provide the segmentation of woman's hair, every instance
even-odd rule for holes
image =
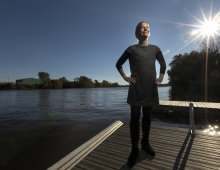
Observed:
[[[139,29],[140,31],[140,27],[142,23],[146,23],[149,24],[149,23],[145,21],[142,21],[138,23],[135,30],[135,35],[138,40],[138,35],[137,37],[138,34]]]

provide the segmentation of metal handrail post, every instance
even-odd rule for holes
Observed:
[[[189,106],[189,110],[190,114],[189,113],[190,117],[190,126],[191,134],[194,135],[195,135],[195,129],[194,116],[194,108],[193,103],[190,102]]]
[[[190,101],[189,108],[189,112],[190,124],[190,130],[192,130],[192,120],[191,107],[191,103]]]

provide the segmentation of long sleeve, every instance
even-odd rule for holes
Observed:
[[[165,74],[166,66],[166,65],[163,55],[161,51],[159,51],[156,56],[156,58],[158,61],[160,65],[160,73]]]
[[[116,67],[119,71],[121,69],[123,64],[124,64],[126,60],[130,58],[131,54],[127,51],[125,50],[121,57],[119,58],[116,64]]]

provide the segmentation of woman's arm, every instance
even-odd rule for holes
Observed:
[[[127,77],[125,73],[124,72],[123,68],[119,69],[119,72],[125,81],[126,81],[130,84],[135,84],[136,83],[136,79],[132,77]]]
[[[120,74],[123,78],[123,79],[129,83],[129,84],[133,83],[134,84],[136,83],[135,78],[129,77],[127,77],[122,67],[122,66],[125,62],[131,55],[129,52],[125,51],[119,59],[116,64],[116,68],[117,68]]]
[[[121,68],[118,70],[120,74],[123,78],[127,77],[123,69],[124,68]]]
[[[166,68],[166,64],[162,53],[163,52],[159,51],[156,56],[156,58],[158,61],[160,65],[160,73],[159,78],[156,78],[155,82],[156,84],[160,84],[163,80],[163,79],[165,72]]]
[[[164,74],[160,73],[160,74],[159,78],[156,78],[155,82],[156,84],[160,84],[163,80]]]

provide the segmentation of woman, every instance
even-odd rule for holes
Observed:
[[[142,127],[143,137],[141,141],[141,146],[144,151],[152,156],[155,156],[155,152],[149,143],[149,135],[151,123],[151,116],[150,116],[153,106],[159,104],[159,99],[158,95],[157,84],[160,84],[163,80],[166,68],[166,64],[163,56],[159,48],[154,45],[148,44],[148,39],[150,35],[150,29],[149,25],[146,21],[142,21],[136,26],[135,35],[138,40],[138,44],[136,45],[129,46],[124,52],[117,62],[116,66],[119,72],[124,79],[126,81],[130,84],[129,87],[127,101],[131,108],[130,133],[132,147],[131,152],[128,158],[127,165],[130,167],[134,166],[135,162],[138,157],[139,153],[138,142],[139,144],[139,133],[140,125],[139,121],[141,108],[142,108],[143,117],[142,118]],[[131,75],[130,77],[126,76],[123,70],[122,66],[128,58],[129,59]],[[156,74],[155,63],[156,59],[160,65],[160,73],[159,78],[156,78]]]

